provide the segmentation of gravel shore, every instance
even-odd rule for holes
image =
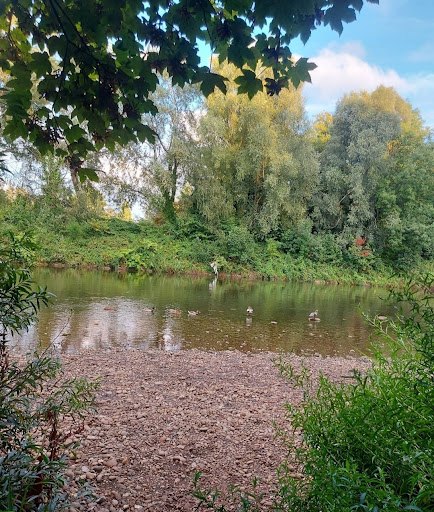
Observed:
[[[227,491],[229,484],[239,484],[242,488],[249,489],[255,476],[259,479],[258,491],[264,492],[263,506],[270,504],[270,493],[275,488],[276,470],[285,457],[286,449],[275,435],[274,420],[280,427],[288,428],[284,403],[298,404],[303,391],[293,389],[280,375],[272,361],[276,353],[245,354],[237,351],[207,352],[195,350],[176,352],[129,350],[114,350],[101,353],[90,351],[63,358],[66,377],[85,376],[92,380],[97,377],[101,379],[96,401],[97,413],[87,419],[82,433],[76,436],[83,441],[77,452],[77,459],[71,462],[67,471],[73,491],[77,480],[87,480],[93,488],[98,502],[90,504],[79,500],[73,504],[76,510],[101,512],[136,511],[193,511],[197,502],[191,495],[195,471],[202,470],[201,487]],[[321,372],[335,380],[342,380],[354,368],[365,368],[368,361],[354,358],[309,357],[304,360],[314,376]],[[292,364],[299,367],[302,358],[290,355]]]

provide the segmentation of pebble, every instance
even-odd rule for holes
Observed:
[[[76,503],[76,512],[119,512],[123,510],[142,512],[191,512],[198,504],[191,495],[194,475],[199,469],[202,473],[200,482],[203,488],[227,491],[229,485],[239,483],[243,489],[251,490],[252,478],[259,477],[259,493],[265,492],[265,500],[272,505],[268,497],[276,482],[276,470],[285,454],[280,440],[276,440],[272,420],[276,420],[279,427],[285,429],[287,425],[283,403],[288,400],[295,406],[302,398],[302,390],[294,390],[279,375],[271,360],[272,354],[243,354],[237,351],[201,352],[194,350],[181,351],[173,358],[163,351],[115,349],[111,351],[85,352],[79,356],[63,355],[67,377],[88,375],[91,379],[96,376],[102,376],[97,398],[98,416],[89,417],[84,433],[88,442],[77,449],[78,458],[64,471],[71,479],[71,487],[75,485],[74,476],[82,476],[92,484],[94,495],[106,498],[98,503]],[[308,357],[306,363],[316,376],[320,370],[325,374],[339,378],[350,373],[352,368],[366,368],[370,363],[356,358],[348,359]],[[291,354],[290,358],[296,369],[300,368],[301,359]],[[295,478],[303,478],[296,466],[290,469]]]

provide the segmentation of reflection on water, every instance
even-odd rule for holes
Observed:
[[[379,297],[387,295],[383,290],[360,287],[213,279],[158,276],[143,276],[92,271],[40,269],[34,272],[35,280],[56,294],[54,305],[40,312],[40,320],[14,344],[17,350],[26,351],[37,346],[45,347],[52,344],[64,352],[121,347],[159,348],[165,350],[175,350],[195,348],[219,350],[234,349],[245,351],[275,351],[280,350],[300,352],[343,355],[367,348],[370,331],[360,314],[360,310],[372,314],[391,315],[392,311]],[[308,315],[314,309],[318,310],[322,322],[309,322]],[[252,306],[254,315],[246,317],[247,305]],[[195,316],[187,314],[188,310],[200,312]],[[172,313],[170,309],[183,311],[181,315]]]

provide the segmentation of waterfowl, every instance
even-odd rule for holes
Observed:
[[[383,321],[387,319],[387,316],[382,315],[378,315],[380,316],[377,316],[378,320]]]
[[[188,311],[188,315],[191,316],[197,316],[199,313],[199,311]]]
[[[253,314],[253,308],[250,306],[249,305],[246,311],[246,313],[249,317],[250,316]]]
[[[155,307],[151,307],[153,308],[144,308],[144,310],[142,311],[147,312],[154,313],[155,311]]]
[[[180,315],[182,314],[182,310],[173,309],[169,309],[169,313],[175,315]]]
[[[316,311],[310,313],[308,319],[311,321],[320,321],[320,319],[318,317],[318,310],[314,310]]]

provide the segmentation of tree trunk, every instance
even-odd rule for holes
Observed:
[[[74,168],[70,168],[70,174],[75,193],[76,193],[77,196],[82,190],[82,188],[80,180],[78,174],[78,169]]]

